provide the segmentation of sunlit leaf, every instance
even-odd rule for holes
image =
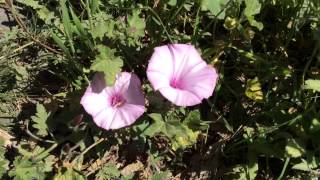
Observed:
[[[107,85],[113,85],[115,81],[116,75],[120,72],[123,65],[123,62],[121,58],[117,56],[115,56],[115,50],[105,46],[101,45],[99,45],[98,48],[99,53],[92,64],[90,69],[94,71],[104,72],[105,78]]]
[[[310,79],[305,81],[304,89],[307,89],[312,90],[318,92],[320,92],[320,80]]]
[[[290,157],[296,158],[301,156],[306,152],[304,144],[300,141],[295,139],[288,139],[287,144],[285,148],[286,154]]]

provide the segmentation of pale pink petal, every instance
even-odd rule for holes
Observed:
[[[117,118],[117,109],[112,107],[110,107],[103,110],[95,116],[93,116],[93,119],[96,125],[104,129],[109,130],[112,122]]]
[[[218,76],[214,68],[210,66],[205,66],[200,69],[196,69],[196,68],[192,70],[183,77],[182,81],[184,89],[197,95],[200,97],[205,98],[209,98],[212,94],[214,90]]]
[[[108,98],[109,100],[108,93],[107,95],[104,88],[106,87],[105,84],[104,78],[102,73],[96,73],[94,76],[92,81],[88,87],[80,102],[88,114],[94,116],[102,110],[108,107]]]
[[[173,56],[170,52],[168,46],[162,46],[160,47],[156,47],[152,56],[149,62],[149,64],[147,70],[147,76],[152,85],[155,90],[158,90],[159,88],[168,86],[170,82],[170,77],[172,77],[173,73]]]
[[[167,88],[162,88],[159,90],[162,95],[170,101],[176,105],[181,106],[192,106],[201,103],[202,99],[202,97],[200,97],[196,94],[189,91],[177,89],[170,87],[165,87]]]
[[[110,129],[117,129],[128,126],[134,123],[145,111],[145,107],[140,105],[126,104],[125,104],[117,110],[114,121],[113,120],[110,126]]]
[[[85,109],[89,114],[93,116],[94,122],[100,127],[107,130],[112,129],[116,129],[128,126],[135,122],[145,111],[144,104],[144,97],[141,88],[141,83],[138,77],[134,74],[124,72],[119,74],[116,79],[115,85],[111,87],[107,87],[104,82],[104,77],[102,82],[99,76],[95,76],[94,81],[90,84],[81,100],[81,103]]]
[[[218,75],[213,67],[207,65],[193,45],[183,44],[170,44],[156,48],[148,66],[147,76],[152,85],[155,90],[159,90],[161,94],[174,104],[181,106],[190,106],[198,104],[205,98],[209,98],[212,94],[215,87]]]
[[[106,84],[104,78],[104,74],[102,73],[96,73],[93,77],[93,79],[90,84],[86,91],[86,92],[90,92],[99,93],[106,87]]]
[[[93,116],[94,116],[103,110],[109,107],[108,98],[105,94],[103,90],[102,92],[98,94],[99,93],[86,92],[82,97],[80,103],[84,108],[87,113]]]
[[[116,81],[113,87],[114,87],[115,91],[119,93],[122,93],[128,89],[130,82],[131,78],[131,74],[127,72],[121,72],[123,73],[119,73],[116,78]]]
[[[131,104],[139,105],[144,106],[145,102],[144,96],[141,89],[141,83],[138,77],[134,74],[130,74],[130,82],[128,86],[126,91],[123,92],[123,96],[126,100],[126,103]]]

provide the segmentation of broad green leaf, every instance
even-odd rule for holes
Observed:
[[[188,116],[184,119],[183,124],[187,126],[189,128],[193,130],[207,130],[209,128],[209,124],[208,123],[210,122],[202,121],[201,119],[199,110],[194,110],[190,112],[189,112]]]
[[[304,89],[307,89],[312,90],[318,92],[320,92],[320,80],[310,79],[305,81]]]
[[[296,158],[301,156],[306,152],[304,144],[300,141],[295,139],[288,139],[287,144],[285,148],[286,153],[289,157]]]
[[[102,45],[99,45],[98,48],[99,53],[96,57],[93,63],[90,68],[91,70],[96,71],[103,72],[105,77],[106,82],[109,86],[114,84],[116,76],[120,72],[123,65],[123,62],[121,58],[117,56],[115,56],[115,50]]]
[[[32,116],[31,118],[34,123],[32,126],[33,127],[36,129],[37,129],[37,135],[41,136],[45,136],[48,135],[48,131],[47,133],[48,127],[46,122],[50,115],[50,112],[48,113],[43,105],[39,104],[37,104],[36,107],[36,112],[35,116]]]
[[[169,0],[167,3],[171,6],[176,6],[177,2],[177,0]]]
[[[147,115],[154,121],[144,132],[145,135],[152,137],[158,133],[165,132],[165,123],[163,119],[160,114],[158,114],[155,113]]]
[[[252,16],[260,13],[261,5],[259,1],[260,0],[245,0],[245,4],[246,6],[244,10],[244,12],[245,16]]]
[[[253,26],[261,30],[263,29],[263,24],[261,22],[257,22],[254,18],[254,14],[255,15],[259,13],[260,13],[261,8],[261,4],[260,4],[259,0],[245,0],[245,4],[246,6],[244,10],[244,14],[248,20],[251,26]]]
[[[13,163],[13,167],[15,167],[9,171],[9,175],[10,177],[14,177],[14,180],[29,180],[31,179],[44,180],[46,177],[45,173],[47,172],[51,172],[52,171],[52,167],[48,167],[52,165],[52,162],[48,163],[48,162],[50,159],[45,162],[41,160],[42,161],[34,161],[31,159],[27,157],[25,157],[17,156],[14,161]]]
[[[224,19],[225,15],[225,7],[228,2],[228,0],[201,0],[200,2],[201,10],[205,11],[209,10],[215,17],[216,15],[218,19]]]
[[[141,18],[139,17],[140,11],[136,10],[134,10],[132,14],[133,15],[128,16],[128,31],[131,36],[135,38],[142,37],[145,35],[144,31],[146,24],[145,26],[145,21]]]

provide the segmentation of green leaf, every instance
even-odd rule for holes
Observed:
[[[128,29],[129,35],[130,35],[135,38],[143,37],[145,33],[144,31],[146,26],[145,21],[141,18],[139,17],[140,11],[136,10],[134,10],[132,14],[128,16]]]
[[[208,123],[210,122],[202,121],[200,115],[200,111],[198,110],[194,110],[190,112],[189,112],[188,116],[184,119],[183,124],[184,124],[189,128],[193,130],[207,130],[209,128],[209,124]]]
[[[91,70],[96,71],[103,72],[104,74],[107,85],[113,85],[115,81],[116,75],[120,72],[123,65],[123,62],[121,58],[117,56],[114,55],[115,51],[114,49],[109,49],[111,48],[101,45],[99,45],[98,48],[99,53],[96,57],[93,63],[90,68]]]
[[[101,180],[116,179],[120,177],[121,173],[118,169],[115,164],[109,163],[105,165],[104,165],[99,171],[96,175],[96,179]]]
[[[166,136],[170,139],[173,150],[182,149],[184,149],[196,143],[198,136],[200,133],[200,131],[195,131],[189,128],[188,127],[188,126],[184,124],[179,121],[174,120],[168,121],[164,121],[161,115],[160,114],[152,113],[154,114],[149,114],[149,118],[150,116],[154,121],[144,132],[145,135],[152,137],[158,134],[161,134]]]
[[[306,151],[305,149],[305,145],[300,140],[294,139],[290,138],[292,139],[288,139],[285,149],[286,153],[286,155],[290,157],[295,158],[302,156]]]
[[[166,171],[162,172],[156,172],[151,178],[151,180],[167,180],[170,174],[170,172],[169,171]]]
[[[177,2],[177,0],[170,0],[166,3],[169,4],[171,6],[176,6]]]
[[[42,7],[43,6],[39,4],[39,1],[33,0],[17,0],[17,2],[18,2],[25,5],[33,8],[34,9],[38,9]]]
[[[257,22],[254,18],[254,15],[259,14],[261,9],[261,5],[259,1],[257,0],[245,0],[245,4],[246,6],[244,10],[244,14],[248,20],[251,26],[253,26],[261,30],[263,29],[263,24],[261,22]]]
[[[163,119],[160,114],[152,113],[154,114],[149,114],[148,116],[154,121],[144,132],[145,135],[152,137],[157,134],[163,132],[165,132],[165,123]]]
[[[228,0],[201,0],[200,2],[201,10],[205,11],[209,10],[215,17],[216,15],[218,19],[224,19],[225,15],[225,7],[228,2]]]
[[[310,80],[306,80],[305,82],[304,89],[312,90],[318,92],[320,92],[320,80],[308,79]]]
[[[71,55],[69,49],[64,45],[64,41],[53,32],[51,32],[52,39],[53,39],[60,49],[62,49],[62,50],[66,55],[68,58],[71,58]]]
[[[85,180],[86,178],[82,175],[76,171],[72,168],[67,168],[67,170],[64,170],[60,169],[57,175],[55,175],[53,179],[56,180]]]
[[[255,78],[247,81],[246,89],[245,91],[245,95],[249,98],[255,101],[262,101],[263,99],[263,94],[262,90],[261,85],[258,78],[256,76]]]
[[[36,107],[37,112],[36,115],[31,117],[31,118],[34,123],[32,126],[33,127],[38,130],[37,133],[37,135],[41,136],[45,136],[48,135],[48,131],[47,133],[48,127],[46,122],[50,115],[50,112],[48,113],[43,105],[39,104],[37,104]]]
[[[52,171],[52,167],[48,167],[52,165],[52,162],[48,164],[47,164],[50,159],[45,162],[43,161],[34,161],[31,159],[27,157],[25,157],[17,156],[14,161],[13,164],[14,168],[8,172],[10,177],[14,177],[14,180],[29,180],[31,179],[44,180],[46,177],[45,173],[47,172],[51,172]]]

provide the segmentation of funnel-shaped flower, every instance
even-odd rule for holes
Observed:
[[[149,80],[155,90],[159,90],[161,94],[173,103],[179,106],[192,106],[200,103],[205,98],[209,98],[212,94],[215,87],[218,76],[214,68],[208,65],[201,57],[194,46],[185,44],[172,44],[163,46],[156,47],[148,65],[147,74]]]
[[[144,103],[144,98],[143,94],[141,90],[141,85],[140,81],[136,75],[125,72],[123,72],[118,75],[114,86],[110,87],[106,86],[105,81],[103,75],[98,73],[94,76],[93,80],[87,89],[81,100],[82,105],[88,114],[92,116],[95,123],[100,127],[107,130],[112,129],[116,129],[131,125],[143,114],[145,110]]]

